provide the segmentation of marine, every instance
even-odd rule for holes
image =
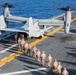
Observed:
[[[57,70],[57,74],[60,75],[61,75],[61,72],[62,66],[60,62],[58,62]]]
[[[37,48],[35,45],[32,49],[32,55],[35,59],[36,58],[36,54]]]
[[[69,75],[69,73],[65,67],[64,68],[62,72],[62,75]]]
[[[44,51],[43,51],[41,55],[41,63],[43,66],[46,58],[46,55]]]
[[[40,62],[40,58],[41,54],[40,49],[38,49],[36,55],[38,62]]]
[[[27,43],[29,42],[25,42],[24,47],[25,54],[30,55],[30,52],[31,48],[29,44]]]
[[[47,61],[47,65],[50,69],[52,61],[52,56],[49,54],[46,61]]]

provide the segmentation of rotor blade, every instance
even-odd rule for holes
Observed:
[[[13,8],[15,6],[11,5],[8,5],[9,8]]]
[[[58,9],[66,11],[71,11],[72,10],[70,6],[68,6],[66,7],[65,8],[63,7]]]
[[[58,8],[61,10],[66,10],[66,8]]]
[[[3,7],[7,7],[12,8],[14,6],[7,3],[6,2],[3,6]]]

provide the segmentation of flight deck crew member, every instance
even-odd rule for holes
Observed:
[[[36,58],[36,54],[37,48],[35,45],[32,49],[32,54],[34,58]]]
[[[52,61],[52,56],[49,54],[46,61],[47,61],[47,65],[50,69]]]
[[[40,56],[41,54],[40,49],[38,49],[36,55],[38,61],[40,64]]]
[[[65,67],[64,68],[62,72],[62,75],[69,75],[69,73]]]
[[[43,51],[41,55],[41,63],[43,66],[46,58],[46,55],[44,51]]]

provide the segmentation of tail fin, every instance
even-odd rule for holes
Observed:
[[[31,16],[29,19],[29,37],[31,37],[34,30],[33,27],[33,20]]]
[[[1,17],[0,15],[0,29],[2,30],[2,29],[7,27],[7,25],[4,19],[4,18],[3,14]],[[2,34],[2,31],[1,32],[0,30],[0,34]]]

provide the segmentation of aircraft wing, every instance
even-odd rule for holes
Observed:
[[[39,20],[39,25],[50,25],[55,26],[59,26],[64,24],[64,21],[63,20],[53,19],[55,20],[47,19],[39,19],[38,22]]]
[[[2,28],[4,29],[0,29],[0,31],[7,31],[18,32],[23,32],[28,34],[29,32],[29,30],[24,30],[22,29],[18,30],[20,29],[8,28]]]
[[[64,24],[64,21],[62,20],[56,19],[50,20],[52,19],[33,19],[34,24],[37,20],[39,23],[39,25],[49,25],[56,26]],[[27,22],[29,18],[19,17],[10,15],[10,16],[6,18],[7,21],[16,22],[21,22],[26,23]]]
[[[28,19],[29,18],[19,17],[10,15],[10,16],[6,18],[7,21],[16,22],[21,22],[25,23]]]

